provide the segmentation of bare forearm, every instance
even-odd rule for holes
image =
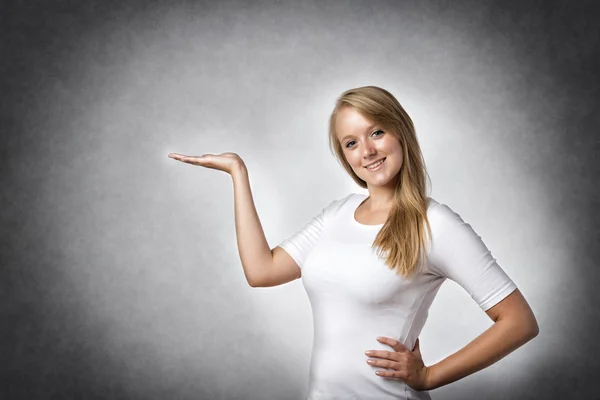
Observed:
[[[428,389],[434,389],[456,381],[487,367],[498,361],[537,335],[537,328],[522,322],[508,320],[499,320],[462,349],[439,362],[429,367],[428,384]]]
[[[235,225],[238,249],[243,269],[248,283],[252,286],[257,281],[261,270],[265,270],[272,261],[272,254],[259,219],[254,202],[249,181],[248,171],[244,165],[235,168],[232,174],[234,193],[234,203]]]

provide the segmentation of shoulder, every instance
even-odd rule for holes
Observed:
[[[349,194],[331,201],[323,208],[320,214],[324,223],[326,223],[335,219],[342,214],[346,207],[357,197],[354,196],[361,196],[354,193]]]
[[[323,209],[323,213],[328,217],[332,217],[338,214],[342,208],[348,204],[351,200],[355,198],[355,196],[361,196],[354,193],[350,193],[340,198],[333,200]]]
[[[430,197],[428,199],[428,205],[427,216],[432,232],[433,237],[439,236],[443,231],[450,231],[459,227],[465,223],[461,216],[446,204],[441,203]]]

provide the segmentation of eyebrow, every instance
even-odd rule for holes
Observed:
[[[366,130],[366,131],[370,131],[379,124],[373,123],[375,124],[370,125]],[[348,138],[351,137],[353,137],[353,135],[346,135],[345,137],[341,139],[341,143],[342,142]]]

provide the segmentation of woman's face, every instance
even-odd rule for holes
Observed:
[[[347,161],[358,176],[367,183],[369,188],[376,186],[387,186],[395,188],[403,160],[403,152],[399,141],[393,133],[386,130],[381,126],[364,117],[354,107],[343,107],[337,114],[336,123],[337,137],[341,145]],[[370,164],[384,160],[382,164],[373,169],[366,168]]]

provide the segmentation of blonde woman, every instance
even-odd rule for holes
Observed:
[[[170,153],[169,157],[184,162],[227,172],[233,179],[237,244],[246,279],[252,287],[270,287],[283,284],[301,277],[311,303],[314,323],[314,340],[306,399],[430,399],[428,391],[453,382],[491,365],[535,337],[539,330],[535,316],[517,286],[501,268],[476,232],[455,211],[426,195],[426,168],[411,119],[394,96],[384,89],[370,86],[348,90],[340,96],[330,117],[329,134],[330,144],[340,163],[359,186],[368,189],[369,196],[353,193],[331,202],[302,228],[273,249],[269,248],[254,205],[245,164],[236,153],[206,154],[199,157]],[[427,319],[428,309],[445,279],[450,279],[462,286],[495,323],[462,349],[433,365],[425,366],[420,352],[418,337]]]

